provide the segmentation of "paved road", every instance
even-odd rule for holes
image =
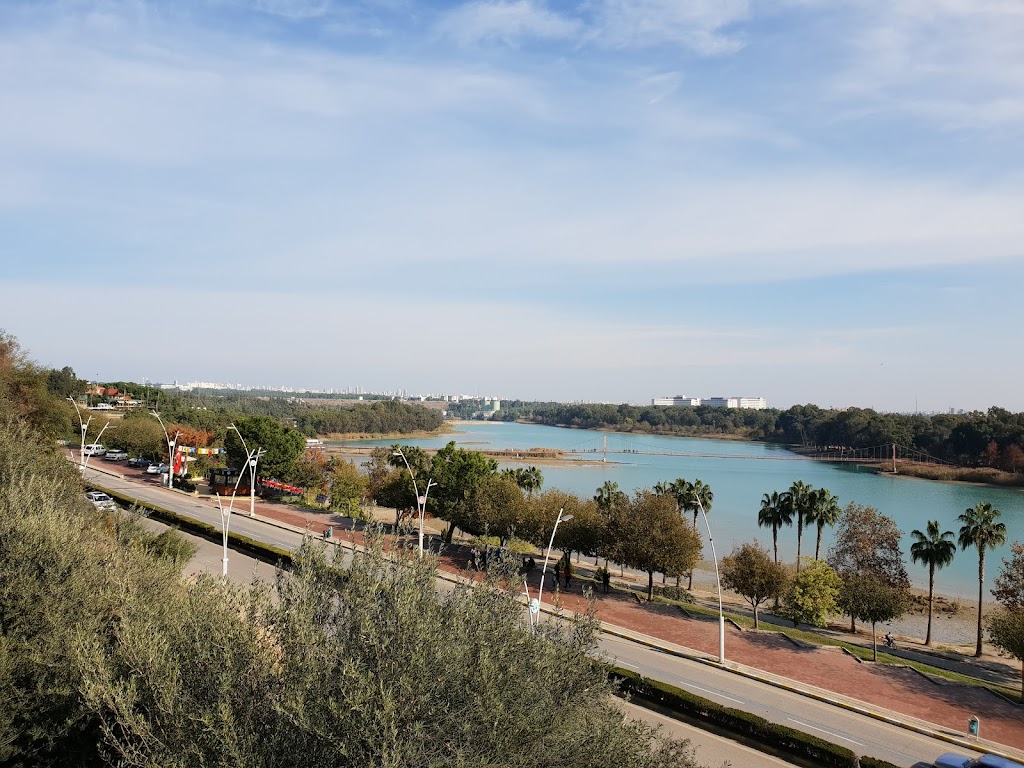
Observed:
[[[601,649],[623,666],[635,670],[648,677],[664,681],[726,705],[755,713],[771,721],[792,727],[847,747],[860,754],[880,758],[905,768],[926,765],[940,754],[951,750],[971,754],[968,750],[894,726],[757,681],[751,680],[710,665],[677,657],[619,638],[602,636]],[[148,484],[133,483],[89,470],[89,481],[134,498],[153,503],[216,526],[220,525],[220,513],[210,503]],[[232,516],[231,530],[285,549],[293,549],[302,541],[302,535],[238,514]],[[240,552],[229,556],[229,568],[239,568]],[[219,572],[219,555],[208,555],[215,571]],[[241,578],[251,579],[251,572]],[[734,765],[750,764],[745,760]]]

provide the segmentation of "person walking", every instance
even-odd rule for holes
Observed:
[[[603,589],[604,594],[609,594],[610,588],[610,570],[606,567],[602,569],[601,578]]]
[[[571,561],[566,557],[563,567],[564,578],[565,580],[565,585],[567,589],[571,587],[571,580],[573,572],[573,567]]]

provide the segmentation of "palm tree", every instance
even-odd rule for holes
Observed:
[[[785,493],[772,492],[771,494],[765,493],[762,498],[760,510],[758,514],[758,527],[770,527],[772,531],[775,563],[778,564],[778,529],[784,525],[792,526],[792,508],[787,502]]]
[[[702,508],[706,515],[710,510],[714,499],[714,495],[709,485],[704,484],[700,479],[696,479],[692,484],[689,484],[689,502],[694,515],[694,527],[696,530],[697,524],[697,516]],[[689,575],[688,590],[692,590],[693,576],[693,570],[691,569]]]
[[[813,490],[813,486],[808,485],[801,481],[796,481],[791,486],[788,493],[793,512],[796,516],[798,544],[797,549],[797,572],[799,574],[801,553],[802,537],[804,525],[807,520],[811,505]]]
[[[957,518],[963,524],[959,532],[958,542],[961,549],[965,550],[971,547],[977,548],[979,553],[979,590],[976,657],[982,656],[982,612],[985,554],[987,549],[993,549],[1004,544],[1006,540],[1006,526],[996,519],[1001,516],[1001,512],[988,503],[979,502],[972,508],[968,508]]]
[[[956,550],[953,531],[939,532],[940,526],[938,521],[929,521],[926,526],[927,534],[923,534],[920,530],[912,530],[912,535],[916,540],[911,546],[910,552],[912,560],[927,565],[929,569],[928,619],[925,643],[926,647],[931,645],[932,614],[935,570],[942,568],[953,560]]]
[[[666,495],[670,493],[670,484],[663,481],[660,481],[653,486],[653,492],[657,495]]]
[[[817,527],[817,533],[815,555],[815,560],[820,560],[820,549],[824,526],[834,527],[838,522],[841,515],[838,499],[827,489],[822,488],[812,493],[810,512],[807,522],[814,522]]]

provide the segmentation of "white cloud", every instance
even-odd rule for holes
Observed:
[[[574,37],[582,27],[578,21],[559,15],[529,0],[480,0],[459,6],[447,14],[438,25],[439,32],[462,45],[471,45],[483,42],[495,41],[513,45],[524,39],[564,39]]]
[[[640,48],[666,44],[682,46],[702,55],[714,56],[734,53],[744,47],[743,39],[729,30],[751,16],[748,0],[600,0],[594,7],[595,24],[591,34],[595,42],[612,47],[635,47]]]
[[[1024,49],[1019,42],[1024,38],[1024,4],[999,0],[905,0],[897,4],[872,0],[848,3],[844,22],[849,26],[850,60],[832,82],[836,97],[864,102],[877,112],[917,115],[949,130],[1021,128],[1024,124]]]

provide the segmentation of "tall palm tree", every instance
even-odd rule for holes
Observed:
[[[657,495],[666,495],[670,493],[670,484],[663,481],[660,481],[653,486],[653,492]]]
[[[762,498],[760,510],[758,514],[758,527],[770,527],[772,531],[775,563],[778,564],[778,529],[784,525],[792,526],[792,510],[787,501],[785,493],[772,492],[771,494],[765,493]]]
[[[910,546],[911,557],[914,562],[919,562],[928,566],[929,572],[928,620],[925,643],[927,647],[931,645],[932,615],[935,571],[942,568],[953,560],[956,550],[953,531],[940,532],[940,526],[938,521],[929,521],[926,526],[927,534],[923,534],[920,530],[914,530],[911,535],[917,540]]]
[[[789,499],[797,522],[797,573],[799,573],[803,530],[811,505],[813,490],[813,486],[808,485],[801,481],[795,481],[791,486],[788,492]]]
[[[626,494],[619,489],[618,483],[611,481],[605,481],[597,490],[593,498],[602,512],[607,513],[615,506],[623,501],[627,498]]]
[[[959,532],[958,542],[962,551],[972,547],[977,548],[979,553],[979,590],[976,657],[982,656],[982,612],[985,554],[987,549],[993,549],[1006,543],[1006,526],[996,518],[1001,517],[1001,512],[988,503],[979,502],[972,508],[968,508],[957,518],[963,524]]]
[[[690,508],[693,512],[694,516],[693,524],[695,529],[697,528],[697,516],[702,508],[705,514],[710,512],[714,497],[711,487],[699,479],[695,479],[692,484],[689,484],[689,498]],[[689,575],[688,586],[688,590],[692,590],[693,576],[693,569],[691,569]]]
[[[841,515],[838,498],[833,495],[828,489],[823,488],[812,492],[812,497],[808,522],[816,523],[817,529],[815,560],[820,560],[820,550],[824,526],[833,527],[838,523]]]

